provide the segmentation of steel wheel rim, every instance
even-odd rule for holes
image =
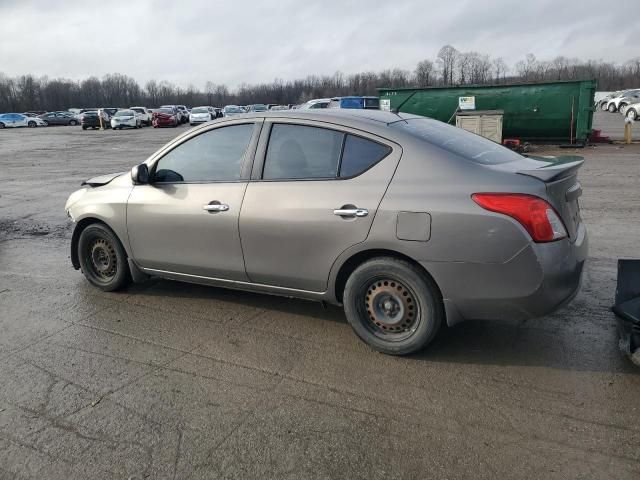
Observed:
[[[420,322],[420,305],[413,290],[403,282],[387,276],[370,280],[365,290],[362,302],[366,319],[365,323],[368,330],[378,337],[388,341],[401,341],[411,336],[417,328]]]
[[[88,249],[88,259],[87,263],[96,278],[104,282],[109,282],[116,276],[117,270],[117,255],[114,247],[109,241],[103,238],[98,238],[91,243]]]

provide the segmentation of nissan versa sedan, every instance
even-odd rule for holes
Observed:
[[[544,315],[567,303],[577,293],[587,252],[587,235],[578,204],[582,191],[576,173],[584,161],[578,157],[524,157],[486,139],[431,119],[393,112],[328,110],[316,111],[266,112],[219,119],[187,131],[128,172],[90,178],[70,196],[64,209],[76,224],[71,241],[71,261],[97,289],[112,291],[154,277],[317,300],[344,306],[346,317],[356,334],[374,349],[389,354],[410,354],[428,345],[442,325],[454,325],[466,319],[524,319]]]

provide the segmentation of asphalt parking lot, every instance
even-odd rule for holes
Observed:
[[[91,287],[69,262],[71,227],[62,208],[67,197],[86,177],[127,170],[186,128],[83,132],[78,126],[0,131],[0,478],[68,479],[157,478],[313,479],[532,478],[638,479],[640,475],[640,371],[619,353],[613,315],[609,311],[615,292],[616,258],[640,256],[640,146],[603,145],[576,151],[587,159],[580,175],[584,191],[581,203],[592,246],[581,292],[571,305],[548,317],[527,321],[469,322],[443,331],[427,351],[404,359],[373,353],[353,335],[340,310],[307,302],[157,280],[132,287],[124,293],[103,293]]]

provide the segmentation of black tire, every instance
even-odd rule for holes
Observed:
[[[44,126],[49,126],[49,123],[46,121],[44,121]]]
[[[638,119],[638,114],[636,110],[633,108],[629,108],[626,113],[626,117],[630,118],[635,121],[636,120]]]
[[[421,350],[434,338],[442,323],[444,316],[444,310],[441,296],[437,287],[428,275],[414,265],[404,260],[387,257],[380,257],[366,261],[355,269],[346,282],[343,298],[344,310],[349,323],[357,335],[374,350],[391,355],[407,355]]]
[[[86,126],[82,126],[82,130],[87,130],[87,127]]]
[[[29,121],[27,125],[30,128],[35,128],[37,127],[37,123],[34,121]]]
[[[0,123],[0,129],[4,129],[5,128],[5,124],[1,122]]]
[[[617,109],[615,105],[616,104],[610,103],[608,107],[608,111],[611,113],[615,113]]]
[[[131,279],[126,252],[116,235],[106,225],[99,223],[89,224],[81,233],[78,242],[78,256],[82,272],[87,280],[96,287],[104,291],[114,291],[122,289],[130,283]]]
[[[75,126],[79,123],[75,120],[71,120],[69,123],[69,126]]]

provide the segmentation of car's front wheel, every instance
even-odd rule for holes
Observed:
[[[114,233],[106,226],[100,223],[95,223],[88,226],[81,232],[78,243],[78,257],[83,274],[89,282],[98,288],[105,291],[113,291],[121,289],[130,283],[130,274],[127,259],[127,255],[122,245]]]
[[[638,117],[638,115],[635,109],[633,108],[629,108],[626,113],[626,117],[631,119],[635,121]]]
[[[610,103],[608,107],[608,111],[611,113],[615,113],[617,109],[614,103]]]
[[[0,129],[4,129],[5,128],[5,124],[1,122],[0,123]]]
[[[444,311],[441,296],[433,280],[418,267],[404,260],[386,257],[370,259],[357,267],[347,280],[343,297],[344,307],[347,319],[357,335],[373,349],[387,354],[402,355],[413,353],[425,347],[436,336],[444,317]]]
[[[29,128],[33,128],[37,127],[37,123],[34,121],[29,121],[27,125],[28,125]]]

